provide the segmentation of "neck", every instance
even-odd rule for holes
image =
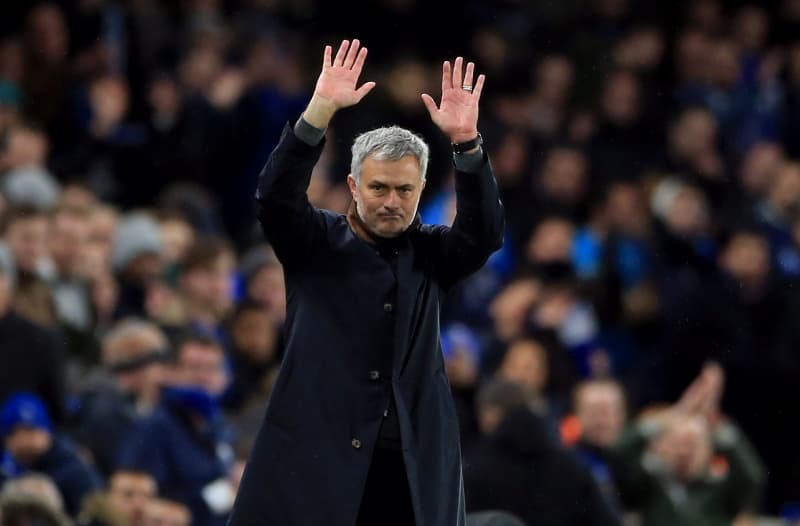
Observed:
[[[376,243],[383,239],[371,232],[361,218],[358,212],[356,202],[354,199],[350,205],[347,212],[347,219],[348,223],[356,235],[359,238],[370,243]]]

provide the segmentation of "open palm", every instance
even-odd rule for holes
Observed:
[[[433,121],[453,142],[463,142],[477,137],[477,124],[479,112],[479,102],[485,78],[481,73],[473,86],[474,63],[468,62],[462,79],[463,58],[459,57],[455,61],[452,69],[449,61],[444,61],[442,76],[442,94],[441,101],[438,107],[431,96],[427,94],[422,95],[423,102],[428,110]]]
[[[332,46],[326,46],[324,51],[323,68],[316,85],[315,94],[325,99],[334,105],[336,109],[344,108],[356,104],[375,86],[375,82],[368,82],[357,88],[356,87],[360,75],[362,71],[367,54],[367,48],[361,47],[358,39],[354,39],[351,44],[348,40],[343,40],[334,59],[332,59]]]

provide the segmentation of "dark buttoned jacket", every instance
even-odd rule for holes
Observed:
[[[440,343],[439,310],[444,294],[458,281],[481,267],[491,253],[501,246],[504,224],[503,211],[488,157],[484,156],[474,174],[456,170],[457,215],[452,227],[423,225],[416,220],[395,244],[396,258],[392,265],[376,246],[355,233],[345,216],[311,206],[305,192],[325,141],[313,147],[297,138],[288,124],[261,174],[256,195],[259,220],[284,269],[287,299],[285,356],[263,422],[247,465],[230,522],[231,526],[298,525],[354,526],[372,455],[385,414],[393,399],[417,526],[463,525],[465,511],[457,417],[443,365]]]

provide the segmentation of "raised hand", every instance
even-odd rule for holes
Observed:
[[[322,70],[318,78],[312,99],[304,115],[305,120],[316,127],[325,128],[336,110],[357,104],[370,91],[374,88],[376,82],[367,82],[359,87],[356,86],[364,65],[367,54],[367,47],[361,47],[358,38],[351,41],[345,40],[341,43],[335,57],[332,58],[332,49],[329,45],[325,47]]]
[[[428,110],[433,121],[453,143],[459,143],[471,140],[477,136],[478,108],[480,97],[485,80],[485,75],[480,74],[473,85],[474,63],[468,62],[462,78],[463,57],[457,57],[451,70],[450,61],[445,61],[443,65],[442,82],[442,98],[438,107],[432,97],[426,93],[422,95],[423,102]]]

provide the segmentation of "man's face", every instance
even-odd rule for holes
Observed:
[[[34,216],[32,217],[22,218],[9,225],[6,235],[6,240],[14,256],[15,263],[19,269],[28,272],[34,272],[38,261],[46,257],[48,253],[48,247],[47,240],[49,223],[45,216]]]
[[[220,255],[210,266],[194,268],[188,271],[185,276],[184,282],[190,301],[210,308],[216,316],[223,316],[231,307],[233,298],[233,287],[231,278],[235,265],[235,261],[233,255],[227,252]]]
[[[407,155],[396,161],[378,160],[371,157],[365,158],[362,164],[360,180],[357,184],[352,175],[348,177],[348,184],[357,206],[359,216],[371,233],[377,236],[389,238],[398,236],[406,230],[415,217],[424,182],[421,178],[419,162],[415,156]]]
[[[90,227],[88,220],[75,214],[67,213],[61,213],[54,218],[50,232],[50,251],[61,275],[71,276],[80,272],[84,254],[84,249],[89,241]]]
[[[274,327],[270,313],[266,308],[259,309],[249,309],[238,314],[233,324],[231,334],[234,343],[238,350],[259,363],[269,363],[274,357],[274,350],[277,333]]]
[[[545,348],[533,340],[523,340],[513,344],[506,353],[498,371],[503,378],[516,382],[523,386],[529,394],[541,394],[547,381],[548,372]]]
[[[760,285],[767,279],[770,269],[769,245],[767,240],[756,234],[740,233],[731,240],[723,252],[721,260],[722,267],[738,280],[749,284]]]
[[[228,379],[226,373],[222,350],[214,346],[199,342],[189,341],[182,346],[179,352],[178,368],[177,372],[179,381],[186,385],[201,387],[212,394],[221,394],[227,386]]]
[[[114,509],[120,511],[127,519],[130,526],[143,526],[147,505],[156,497],[156,483],[152,476],[146,473],[130,472],[118,472],[112,476],[109,489],[109,499]]]
[[[690,481],[702,476],[707,469],[712,455],[711,440],[707,424],[700,417],[690,417],[675,424],[665,432],[656,444],[656,450],[676,477],[684,481]]]
[[[52,438],[50,433],[44,429],[37,428],[20,425],[15,428],[5,439],[5,446],[16,461],[28,465],[34,462],[49,449],[52,443]]]
[[[265,307],[274,321],[283,322],[285,318],[286,306],[285,281],[283,271],[281,265],[271,265],[260,268],[249,282],[247,286],[247,293],[249,297]]]
[[[622,431],[625,421],[625,411],[623,398],[620,390],[617,386],[610,384],[598,384],[585,386],[578,396],[576,406],[576,415],[581,425],[583,437],[588,443],[602,447],[608,447],[614,444]]]

